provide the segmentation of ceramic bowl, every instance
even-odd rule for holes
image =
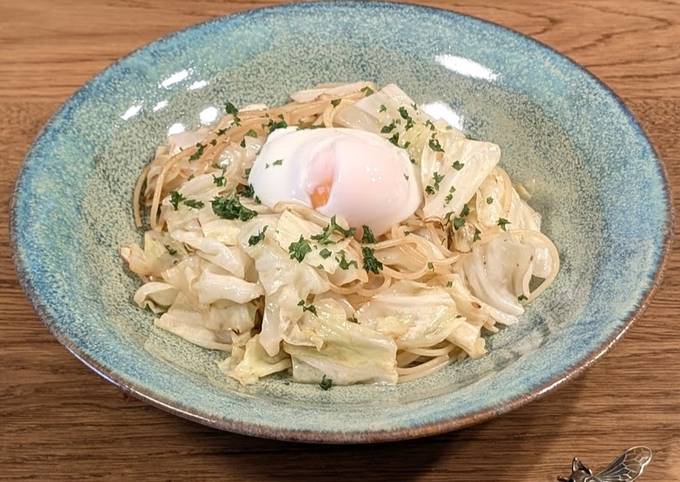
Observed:
[[[81,361],[125,391],[167,411],[220,429],[276,439],[324,442],[371,442],[410,438],[456,429],[496,416],[539,397],[579,373],[605,352],[624,332],[646,304],[657,283],[667,249],[671,223],[669,193],[662,164],[638,124],[617,97],[587,71],[547,47],[503,27],[447,11],[390,3],[335,2],[299,4],[256,10],[222,18],[167,36],[125,57],[87,83],[51,119],[30,150],[15,190],[12,226],[16,262],[23,285],[50,331]],[[214,363],[221,354],[201,349],[152,327],[152,315],[137,308],[130,300],[139,282],[125,269],[118,254],[119,246],[142,238],[133,225],[131,197],[137,175],[169,133],[211,122],[223,111],[225,99],[237,104],[284,102],[288,93],[320,82],[362,80],[397,84],[421,103],[436,103],[471,136],[496,142],[503,149],[502,164],[515,180],[536,185],[531,204],[543,215],[544,229],[560,250],[562,269],[554,285],[528,309],[520,324],[488,337],[488,356],[458,363],[424,379],[396,386],[347,386],[325,391],[278,376],[244,388],[220,374]]]

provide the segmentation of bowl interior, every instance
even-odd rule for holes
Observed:
[[[172,411],[222,428],[271,437],[312,440],[357,441],[407,437],[463,425],[505,409],[534,396],[598,355],[624,328],[649,291],[662,258],[668,227],[667,192],[659,161],[635,122],[614,96],[587,73],[554,52],[508,30],[471,18],[436,10],[392,4],[327,3],[265,9],[214,21],[163,39],[122,60],[82,88],[50,122],[30,152],[16,192],[13,224],[17,260],[24,283],[49,327],[67,347],[109,379]],[[425,379],[393,387],[360,386],[336,387],[326,393],[313,385],[300,385],[281,375],[244,388],[221,375],[214,362],[224,356],[191,345],[152,326],[152,315],[136,308],[130,299],[139,283],[127,272],[117,253],[119,246],[142,238],[132,223],[131,194],[137,175],[170,130],[192,129],[223,114],[226,99],[238,105],[283,102],[289,92],[319,83],[362,79],[398,84],[420,104],[434,103],[471,136],[500,144],[503,164],[515,181],[536,185],[531,204],[543,215],[544,231],[553,239],[561,254],[562,270],[554,285],[531,306],[520,324],[487,338],[488,356],[452,365]]]

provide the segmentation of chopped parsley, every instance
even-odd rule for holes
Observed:
[[[317,311],[316,307],[312,304],[305,304],[305,300],[300,300],[297,305],[302,307],[302,312],[308,311],[314,314],[315,315],[317,315]]]
[[[434,266],[432,262],[428,262],[427,265],[428,270],[433,271],[434,271]]]
[[[433,186],[435,191],[439,191],[441,181],[443,180],[445,176],[444,175],[440,175],[438,172],[434,172],[433,175]]]
[[[218,176],[213,175],[213,182],[216,186],[221,187],[223,187],[225,184],[225,177],[223,172],[222,176],[216,177]]]
[[[301,235],[298,241],[291,243],[288,248],[291,259],[294,259],[301,263],[305,257],[312,249],[308,241],[304,239],[302,235]]]
[[[387,109],[387,107],[383,104],[381,104],[379,110],[379,112],[385,112]]]
[[[242,205],[236,194],[232,194],[230,197],[215,197],[211,203],[213,211],[216,215],[224,219],[238,219],[242,221],[247,221],[257,216],[257,212],[250,209]]]
[[[171,192],[171,197],[170,202],[174,209],[174,210],[178,210],[180,203],[187,206],[191,208],[199,209],[203,207],[204,203],[198,200],[190,199],[185,198],[181,193],[177,191]]]
[[[334,99],[336,100],[331,100],[331,104],[333,107],[337,107],[340,103],[342,99]]]
[[[427,187],[426,185],[425,192],[429,195],[434,195],[435,193],[435,192],[434,188],[430,185],[428,185]]]
[[[399,143],[399,133],[397,132],[395,132],[388,140],[395,145],[395,146],[400,147],[398,143]]]
[[[177,250],[168,245],[165,245],[165,247],[169,254],[173,256],[177,254]]]
[[[465,217],[469,215],[470,211],[468,204],[466,202],[463,207],[460,214],[461,217]]]
[[[461,170],[464,166],[464,163],[462,163],[457,160],[452,163],[452,167],[457,170]]]
[[[252,137],[257,138],[255,137],[259,137],[258,136],[257,132],[253,129],[251,129],[245,133],[245,136]]]
[[[189,161],[193,161],[199,159],[203,154],[204,150],[206,146],[204,144],[198,143],[196,144],[197,150],[189,157]]]
[[[431,120],[430,121],[429,119],[425,121],[425,126],[426,126],[430,128],[430,130],[435,130],[435,127]]]
[[[524,295],[523,294],[517,297],[518,301],[526,301],[529,299]]]
[[[320,234],[314,235],[310,238],[316,241],[323,245],[330,244],[334,242],[329,237],[335,232],[339,233],[345,237],[349,237],[355,235],[355,229],[353,228],[346,229],[339,225],[336,221],[336,216],[332,216],[330,222],[330,224],[326,226]]]
[[[363,267],[367,272],[371,272],[378,275],[379,271],[383,269],[383,265],[374,255],[374,249],[367,247],[362,247],[363,263]]]
[[[465,219],[460,217],[455,217],[453,222],[453,226],[455,230],[457,230],[464,226],[465,222]]]
[[[254,194],[254,190],[253,185],[249,184],[247,185],[239,188],[238,193],[241,196],[249,198],[253,198]]]
[[[407,130],[411,129],[414,125],[414,122],[408,111],[405,107],[401,106],[403,107],[399,107],[398,111],[401,117],[406,120],[405,130],[406,129]]]
[[[246,141],[244,137],[240,142],[240,145],[242,148],[246,148]]]
[[[394,121],[393,122],[389,124],[382,127],[381,129],[381,133],[389,133],[396,128],[396,125]]]
[[[326,248],[323,248],[319,253],[320,256],[324,259],[325,259],[329,258],[332,254],[332,252]]]
[[[283,162],[283,159],[279,159],[275,161],[271,164],[274,166],[281,166]]]
[[[445,198],[445,205],[448,205],[451,201],[453,197],[453,193],[456,191],[455,187],[451,186],[449,192]]]
[[[280,121],[276,121],[276,123],[272,118],[267,125],[269,127],[270,133],[277,129],[283,128],[287,128],[289,126],[288,125],[285,120],[281,119]]]
[[[239,126],[240,124],[240,119],[238,116],[238,109],[231,102],[227,101],[225,105],[225,110],[227,114],[229,114],[233,115],[233,119],[234,125]]]
[[[198,209],[203,208],[205,204],[201,201],[193,199],[185,199],[184,201],[183,199],[183,204],[191,208]]]
[[[217,131],[217,135],[220,136],[224,135],[227,131],[229,129],[225,128],[223,129],[218,129]]]
[[[336,261],[338,261],[340,269],[347,270],[353,265],[356,268],[358,268],[358,264],[355,260],[349,261],[346,258],[346,254],[344,250],[342,250],[338,253],[341,257],[335,257]]]
[[[493,202],[493,197],[490,196],[486,198],[486,203],[488,204],[492,204]]]
[[[452,281],[448,281],[446,284],[446,287],[450,287],[449,288],[453,286],[453,282]]]
[[[374,90],[368,86],[366,86],[359,90],[365,94],[365,96],[367,96],[372,95],[374,92]]]
[[[369,226],[363,224],[362,229],[363,227],[362,243],[371,244],[372,244],[376,243],[376,239]]]
[[[225,110],[227,114],[230,114],[236,116],[238,113],[239,112],[235,105],[228,101],[227,101],[225,105]]]
[[[179,203],[186,199],[184,197],[180,192],[176,191],[172,191],[171,193],[171,197],[170,202],[174,209],[174,210],[178,210]]]
[[[441,145],[440,143],[433,134],[432,138],[430,139],[428,144],[431,150],[432,150],[436,152],[444,152],[444,150]]]
[[[266,231],[269,225],[265,225],[261,231],[256,235],[249,236],[248,243],[249,246],[253,246],[257,245],[260,241],[264,240]]]
[[[473,238],[473,242],[481,240],[481,235],[480,237],[481,231],[477,228],[475,226],[475,232]]]
[[[510,222],[510,221],[504,218],[499,218],[497,224],[505,231],[507,230],[506,225],[511,223]]]
[[[319,384],[322,390],[326,391],[330,389],[331,388],[333,384],[333,380],[329,378],[327,378],[325,374],[324,374],[320,383]]]
[[[214,146],[217,144],[217,140],[216,139],[212,139],[210,142],[211,145]]]

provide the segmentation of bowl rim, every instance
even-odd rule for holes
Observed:
[[[91,77],[69,97],[61,105],[38,132],[25,155],[10,201],[10,246],[18,280],[37,314],[53,336],[76,358],[98,375],[128,394],[168,413],[220,430],[251,436],[291,442],[343,444],[381,443],[420,438],[457,430],[492,419],[545,396],[578,376],[613,348],[645,311],[662,283],[674,237],[675,217],[673,206],[673,195],[666,165],[643,128],[619,96],[603,81],[585,67],[561,52],[537,39],[493,21],[447,9],[399,1],[372,1],[367,4],[428,10],[441,15],[470,19],[536,44],[552,55],[560,57],[589,77],[617,104],[641,137],[650,146],[661,175],[666,204],[665,234],[651,284],[642,295],[635,309],[623,321],[624,325],[592,351],[551,379],[528,392],[517,395],[501,406],[482,409],[471,413],[414,426],[403,426],[391,430],[335,431],[284,429],[230,419],[219,419],[196,408],[169,399],[146,387],[130,381],[123,375],[105,367],[97,360],[85,352],[57,328],[57,320],[49,314],[27,274],[27,269],[18,253],[17,218],[16,201],[27,170],[27,160],[31,158],[39,141],[78,97],[84,94],[91,83],[122,62],[158,42],[169,40],[185,32],[236,17],[247,16],[254,12],[278,11],[308,5],[352,5],[365,3],[358,0],[321,0],[297,2],[241,10],[227,15],[221,15],[171,32],[144,44],[118,58]]]

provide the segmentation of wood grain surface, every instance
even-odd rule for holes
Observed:
[[[551,481],[559,474],[568,474],[571,457],[577,455],[593,467],[600,468],[624,448],[642,443],[654,449],[656,457],[641,481],[680,481],[680,245],[671,252],[664,282],[647,311],[618,346],[579,379],[543,399],[490,422],[458,432],[420,440],[373,446],[315,446],[274,442],[220,432],[174,417],[126,396],[83,366],[55,341],[33,311],[16,279],[8,238],[8,209],[1,209],[0,220],[0,479],[75,480],[239,480]],[[274,3],[253,1],[105,0],[0,0],[0,200],[7,207],[23,157],[37,132],[59,105],[90,77],[121,56],[162,35],[215,16]],[[586,66],[616,91],[639,119],[666,164],[674,189],[680,189],[680,3],[660,0],[471,1],[423,2],[492,20],[536,38]]]

